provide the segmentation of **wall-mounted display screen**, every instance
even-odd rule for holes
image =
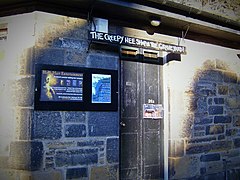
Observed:
[[[35,110],[42,110],[73,111],[116,111],[118,108],[118,71],[116,70],[97,69],[77,67],[59,66],[40,64],[36,64],[35,75],[36,81],[35,86],[35,97],[34,106]]]

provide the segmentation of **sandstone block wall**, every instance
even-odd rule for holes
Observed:
[[[2,57],[3,64],[9,61],[12,63],[8,66],[1,66],[1,72],[6,71],[2,68],[8,68],[5,74],[1,74],[1,83],[2,91],[7,86],[6,94],[2,94],[1,99],[5,98],[10,105],[5,107],[6,111],[1,113],[1,128],[7,129],[9,136],[1,132],[1,161],[5,159],[5,163],[1,163],[0,179],[30,179],[117,179],[119,168],[119,117],[118,112],[94,112],[48,111],[34,111],[35,68],[35,64],[63,65],[67,66],[111,69],[118,70],[118,53],[94,46],[89,49],[88,32],[88,24],[86,20],[38,12],[23,15],[7,17],[3,20],[8,24],[8,31],[7,38],[2,41],[1,52],[7,56]],[[20,27],[33,30],[20,34],[16,29]],[[32,42],[25,45],[26,41]],[[14,32],[13,27],[16,28]]]
[[[187,63],[190,59],[186,56],[181,65],[176,63],[171,65],[179,68],[177,71],[183,70],[187,72],[182,72],[181,76],[185,78],[178,86],[170,86],[170,130],[169,153],[169,166],[170,164],[169,175],[170,179],[225,179],[226,177],[230,179],[239,179],[240,160],[239,137],[240,130],[238,125],[240,109],[240,103],[239,60],[237,56],[237,51],[232,51],[232,56],[230,51],[226,49],[220,51],[221,47],[213,47],[209,51],[202,46],[201,53],[194,52],[195,57],[192,61]],[[204,60],[204,57],[215,57],[215,60]],[[176,76],[179,73],[175,71],[172,75]],[[188,68],[184,67],[185,63],[189,64]],[[220,49],[214,52],[214,48]],[[180,97],[176,98],[177,93]],[[228,58],[226,61],[222,58]],[[189,57],[192,55],[190,51]],[[221,56],[221,60],[217,58]],[[181,79],[181,77],[175,79]]]

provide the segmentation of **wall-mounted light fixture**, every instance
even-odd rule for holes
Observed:
[[[156,17],[150,17],[150,21],[151,25],[156,27],[160,25],[161,23],[161,19]]]

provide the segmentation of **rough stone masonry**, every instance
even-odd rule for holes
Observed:
[[[172,141],[170,145],[170,175],[171,179],[190,178],[217,178],[224,179],[225,175],[227,175],[229,179],[239,179],[240,165],[240,148],[240,94],[240,83],[238,74],[229,69],[227,64],[219,60],[207,60],[199,71],[197,70],[192,87],[189,91],[185,92],[190,96],[189,108],[189,112],[184,122],[184,127],[182,131],[182,140]],[[184,163],[184,168],[182,168]]]

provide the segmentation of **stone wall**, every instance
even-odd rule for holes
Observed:
[[[169,1],[162,0],[167,6],[168,4],[174,6],[180,9],[184,9],[189,8],[189,14],[191,13],[195,13],[199,14],[204,13],[209,13],[210,16],[214,16],[216,18],[214,19],[225,18],[229,20],[234,21],[239,25],[240,21],[240,2],[237,0],[225,1],[227,0],[167,0]]]
[[[16,27],[28,26],[33,31],[27,35],[23,34],[20,40],[17,44],[21,47],[18,53],[11,47],[15,40],[9,41],[20,35],[13,32],[11,26],[9,26],[8,38],[5,43],[10,43],[8,48],[15,57],[13,59],[19,66],[12,75],[13,80],[6,79],[6,83],[10,84],[9,89],[11,94],[8,98],[12,100],[8,111],[10,115],[13,129],[8,140],[1,136],[1,141],[6,141],[5,153],[1,158],[7,161],[1,166],[0,179],[30,178],[39,179],[117,179],[119,168],[119,117],[118,112],[96,112],[46,111],[38,111],[34,110],[34,85],[35,81],[34,68],[35,64],[63,65],[67,66],[111,69],[118,70],[118,53],[111,51],[104,47],[99,48],[93,44],[89,50],[88,31],[88,24],[86,20],[38,12],[34,12],[26,15],[22,15],[19,23],[15,24],[17,21],[17,16],[9,17],[4,20],[8,23],[10,22]],[[31,40],[32,44],[26,47],[20,44],[27,40]],[[10,124],[8,119],[3,119],[2,122]],[[30,24],[26,23],[31,19]],[[6,86],[3,82],[1,86]],[[10,59],[4,59],[5,62]]]
[[[172,71],[172,75],[177,76],[179,70],[183,71],[178,79],[185,78],[182,82],[177,85],[170,87],[170,127],[169,156],[169,179],[225,179],[226,175],[230,179],[239,179],[240,175],[240,161],[239,134],[240,130],[239,126],[240,102],[240,75],[239,68],[240,66],[236,51],[219,47],[211,47],[207,50],[207,43],[204,47],[199,44],[197,52],[195,48],[188,48],[189,54],[183,58],[183,64],[171,64],[175,68],[180,68],[176,71]],[[204,60],[205,57],[216,57],[212,60]],[[171,84],[177,79],[173,77]],[[195,54],[195,58],[190,57]],[[222,59],[227,57],[227,61]],[[192,62],[188,62],[191,58]],[[188,68],[185,67],[188,63]]]

